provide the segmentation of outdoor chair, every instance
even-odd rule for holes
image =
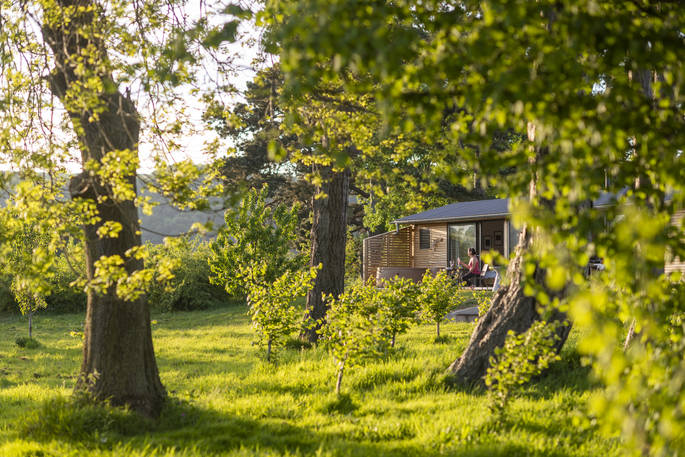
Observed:
[[[484,279],[494,279],[492,290],[495,291],[498,289],[500,281],[500,276],[498,271],[494,268],[490,268],[489,264],[485,263],[483,266],[480,277],[477,278],[477,286],[482,286]]]

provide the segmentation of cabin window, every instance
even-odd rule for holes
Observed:
[[[456,263],[458,257],[463,262],[468,262],[468,248],[473,247],[478,251],[477,223],[465,223],[463,224],[450,224],[448,228],[448,233],[449,237],[448,244],[448,261],[453,261]]]
[[[419,245],[420,249],[429,249],[430,247],[430,230],[428,229],[420,229],[419,232]]]

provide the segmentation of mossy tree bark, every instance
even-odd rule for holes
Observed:
[[[43,24],[43,34],[54,55],[55,66],[50,76],[50,89],[61,100],[68,112],[78,138],[83,166],[90,162],[102,163],[103,158],[112,151],[132,151],[137,154],[140,124],[136,107],[129,97],[121,94],[106,64],[106,45],[97,30],[99,9],[91,0],[58,0],[58,7],[69,19]],[[147,416],[156,416],[160,410],[166,394],[159,377],[153,348],[148,304],[144,298],[128,301],[120,298],[111,287],[103,294],[97,294],[92,290],[88,291],[83,358],[76,390],[88,390],[98,399],[108,401],[115,405],[126,405]],[[136,206],[132,199],[121,200],[114,197],[111,186],[97,175],[85,171],[71,179],[69,188],[72,198],[88,199],[98,211],[99,221],[84,227],[87,278],[91,281],[95,276],[95,261],[106,256],[118,256],[125,261],[124,268],[129,275],[143,267],[143,261],[128,256],[126,251],[141,245],[140,228]],[[78,106],[71,98],[85,86],[89,77],[97,78],[103,83],[96,106]],[[120,223],[121,229],[117,237],[100,237],[97,230],[108,222]],[[135,169],[124,177],[124,181],[136,192]]]

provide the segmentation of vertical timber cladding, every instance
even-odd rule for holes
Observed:
[[[447,265],[447,224],[443,223],[441,224],[417,224],[414,231],[413,242],[414,257],[413,260],[413,267],[420,268],[445,268]],[[427,249],[420,249],[420,233],[421,229],[426,229],[430,230],[430,247]]]
[[[411,227],[404,227],[397,232],[393,231],[374,236],[364,239],[363,244],[363,263],[363,277],[365,281],[371,277],[375,277],[378,267],[411,267]]]
[[[671,256],[667,256],[665,264],[664,272],[667,274],[672,272],[679,271],[685,273],[685,259],[681,259],[677,257],[673,258]],[[682,228],[683,221],[685,218],[685,210],[676,211],[671,220],[671,222],[674,226]]]

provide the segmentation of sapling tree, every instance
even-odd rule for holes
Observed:
[[[338,298],[326,297],[330,307],[327,316],[327,322],[320,330],[321,337],[334,359],[337,369],[337,377],[335,389],[335,394],[340,394],[341,385],[345,368],[361,364],[364,359],[381,356],[387,349],[389,341],[389,316],[386,309],[377,304],[377,290],[372,282],[367,283],[357,282],[347,292],[340,294]]]
[[[236,209],[228,209],[225,214],[226,225],[220,231],[215,242],[211,246],[212,253],[208,261],[212,274],[210,282],[224,286],[229,294],[248,296],[250,286],[272,284],[280,276],[288,271],[295,271],[304,266],[305,259],[296,245],[298,221],[297,206],[289,207],[280,204],[272,206],[267,203],[268,187],[264,185],[261,190],[251,189]]]
[[[212,254],[208,261],[212,272],[211,283],[223,285],[229,294],[240,294],[246,296],[251,319],[258,336],[258,342],[267,348],[266,360],[271,361],[272,349],[301,324],[301,314],[293,302],[298,297],[309,291],[320,267],[316,265],[304,271],[305,257],[296,248],[298,220],[297,205],[291,207],[281,204],[270,206],[267,202],[268,188],[265,184],[261,190],[252,189],[241,202],[238,208],[226,211],[225,218],[226,224],[211,247]]]
[[[409,327],[416,320],[419,309],[419,303],[417,299],[418,293],[418,287],[412,280],[405,278],[395,278],[384,281],[383,286],[376,294],[376,300],[379,306],[387,312],[388,320],[387,324],[390,337],[390,346],[394,347],[396,340],[396,336],[405,332]]]
[[[287,336],[300,329],[302,322],[302,311],[294,302],[299,297],[303,297],[311,288],[319,267],[301,271],[286,271],[271,284],[256,282],[247,284],[248,292],[249,313],[252,323],[258,335],[258,343],[262,346],[266,346],[266,360],[270,363],[274,349],[282,344]],[[260,270],[266,269],[266,264],[261,264]],[[265,274],[261,270],[259,274]]]
[[[51,244],[50,237],[41,231],[41,225],[20,222],[15,219],[15,226],[0,223],[0,228],[10,239],[5,243],[5,247],[0,255],[0,267],[9,273],[12,277],[10,285],[10,290],[19,307],[20,313],[28,318],[28,338],[32,339],[33,317],[38,310],[47,308],[46,296],[50,293],[51,285],[49,281],[54,275],[51,258],[46,254]],[[7,215],[17,217],[16,213],[9,207]]]
[[[418,298],[420,302],[421,316],[426,321],[432,322],[436,324],[436,338],[440,338],[440,324],[450,310],[458,306],[464,300],[458,288],[445,272],[441,271],[434,275],[427,270],[423,277]]]
[[[485,377],[485,384],[488,388],[489,404],[490,410],[500,419],[505,412],[511,397],[518,387],[527,382],[534,376],[538,375],[552,363],[560,358],[555,348],[555,344],[558,337],[555,331],[557,325],[564,325],[557,322],[536,321],[530,328],[520,335],[510,331],[506,338],[504,346],[496,349]]]
[[[47,303],[43,294],[36,290],[30,290],[25,281],[22,281],[19,277],[15,277],[11,284],[11,290],[19,306],[21,313],[28,318],[28,338],[32,340],[32,328],[33,330],[32,320],[33,316],[38,310],[47,308]]]

